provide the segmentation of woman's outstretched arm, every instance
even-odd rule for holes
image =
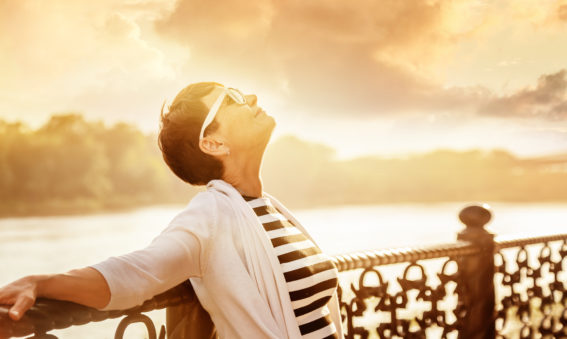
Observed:
[[[102,308],[110,301],[110,289],[104,277],[96,270],[90,267],[80,269],[76,269],[63,274],[35,275],[24,277],[0,288],[0,304],[12,305],[9,312],[10,317],[14,320],[19,320],[30,307],[34,304],[37,297],[42,297],[69,301],[96,308]]]
[[[146,300],[175,286],[191,277],[201,277],[206,259],[203,242],[210,238],[210,207],[202,208],[212,204],[210,200],[202,199],[190,208],[186,208],[173,219],[168,227],[145,248],[117,257],[112,257],[89,267],[73,270],[63,274],[43,275],[33,275],[22,278],[0,288],[0,304],[13,305],[10,310],[10,317],[18,321],[28,309],[34,304],[37,297],[42,297],[69,301],[99,309],[126,309],[141,304]]]

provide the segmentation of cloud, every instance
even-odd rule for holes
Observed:
[[[20,111],[30,119],[61,111],[80,110],[91,116],[135,122],[145,127],[156,126],[156,110],[165,98],[169,98],[190,81],[214,80],[240,87],[245,90],[258,90],[283,102],[279,110],[296,118],[307,114],[319,119],[332,115],[336,118],[368,120],[378,116],[394,117],[408,113],[431,115],[453,114],[457,117],[478,113],[484,116],[553,118],[564,114],[565,104],[560,94],[547,103],[534,98],[551,92],[553,84],[539,85],[502,97],[480,83],[466,86],[445,86],[442,73],[448,61],[454,60],[454,52],[464,40],[482,45],[482,35],[506,25],[540,25],[551,16],[560,17],[564,7],[535,0],[495,2],[480,0],[370,0],[348,1],[339,0],[287,1],[263,0],[252,1],[218,0],[214,4],[201,0],[134,0],[64,1],[7,0],[0,3],[0,114],[15,119]],[[511,14],[502,20],[503,13]],[[559,27],[556,21],[551,29]]]
[[[567,118],[567,70],[563,69],[555,73],[540,76],[535,86],[522,89],[510,95],[506,96],[495,97],[479,107],[479,113],[499,117],[540,118],[559,121]]]
[[[0,36],[0,98],[0,113],[13,116],[23,112],[28,118],[41,117],[54,112],[72,110],[88,110],[88,114],[135,121],[140,115],[113,108],[130,102],[132,111],[140,107],[140,103],[150,104],[148,98],[155,99],[155,89],[150,86],[176,77],[175,66],[161,48],[157,48],[147,37],[142,26],[144,18],[143,14],[153,10],[158,5],[156,1],[137,1],[140,7],[135,10],[127,5],[105,0],[92,2],[55,0],[51,1],[0,1],[0,24],[3,32]],[[163,98],[163,93],[160,98],[150,103],[158,107]]]
[[[557,12],[558,19],[564,22],[567,22],[567,4],[565,4],[560,6],[559,5]]]
[[[473,32],[482,22],[473,15],[478,11],[469,1],[372,1],[368,0],[352,2],[335,0],[317,1],[267,1],[244,2],[233,0],[216,1],[216,6],[207,6],[201,1],[180,0],[171,15],[156,23],[156,29],[165,36],[191,48],[191,64],[198,68],[202,65],[212,65],[217,74],[223,72],[239,79],[255,76],[257,83],[287,95],[295,106],[311,112],[318,106],[320,114],[352,114],[365,115],[396,111],[461,108],[473,97],[477,96],[479,88],[459,89],[445,89],[435,80],[429,65],[440,61],[457,40]]]

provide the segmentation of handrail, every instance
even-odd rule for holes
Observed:
[[[97,322],[129,315],[147,312],[194,301],[196,297],[191,286],[187,281],[173,288],[148,300],[139,306],[125,310],[102,311],[92,308],[71,302],[39,298],[31,309],[27,311],[19,321],[12,321],[8,315],[9,307],[5,305],[0,305],[0,339],[12,337],[21,337],[36,334],[42,335],[52,330],[66,328],[77,325],[82,325],[91,322]]]
[[[333,261],[339,272],[369,267],[370,266],[378,266],[394,264],[447,257],[475,255],[481,251],[480,248],[466,241],[456,241],[458,242],[452,243],[415,247],[404,247],[389,249],[383,249],[335,255]],[[523,246],[540,243],[545,243],[553,241],[567,240],[567,233],[562,234],[558,234],[534,236],[522,238],[514,238],[510,236],[500,236],[495,239],[494,253],[497,253],[500,249]]]
[[[567,240],[567,232],[562,234],[546,235],[536,236],[521,238],[514,238],[511,236],[500,236],[496,238],[495,243],[495,253],[502,249],[514,247],[522,247],[528,245],[540,243],[545,243],[553,241]]]
[[[386,265],[438,258],[460,256],[464,256],[477,254],[481,249],[468,242],[463,241],[459,241],[455,243],[443,244],[419,247],[405,247],[390,249],[384,249],[371,251],[357,252],[339,255],[334,256],[333,260],[339,272],[368,267]]]

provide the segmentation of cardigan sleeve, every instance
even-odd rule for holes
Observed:
[[[215,221],[214,202],[202,196],[193,198],[190,204],[173,219],[167,228],[152,241],[150,245],[140,250],[116,257],[111,257],[104,261],[91,266],[102,274],[110,289],[111,295],[110,302],[101,310],[126,309],[139,305],[156,295],[165,291],[192,277],[201,277],[208,260],[208,243],[212,236]]]

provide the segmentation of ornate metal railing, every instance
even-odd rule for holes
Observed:
[[[487,205],[465,207],[458,216],[466,227],[458,235],[456,243],[427,247],[390,249],[339,255],[334,257],[334,262],[341,273],[339,295],[344,328],[347,338],[556,338],[567,337],[567,234],[515,239],[496,238],[483,227],[492,217]],[[139,322],[145,324],[149,338],[165,338],[165,331],[162,325],[159,336],[152,321],[143,312],[193,302],[196,297],[189,283],[184,283],[148,301],[141,306],[129,310],[104,312],[67,302],[39,299],[31,310],[18,322],[11,321],[7,316],[8,307],[0,305],[0,338],[32,336],[36,338],[56,338],[49,331],[123,316],[114,337],[121,339],[125,329],[130,323]]]
[[[567,291],[566,287],[567,277],[567,234],[537,237],[505,240],[496,242],[496,276],[497,290],[495,324],[499,338],[506,338],[507,334],[519,333],[519,338],[567,338]]]

